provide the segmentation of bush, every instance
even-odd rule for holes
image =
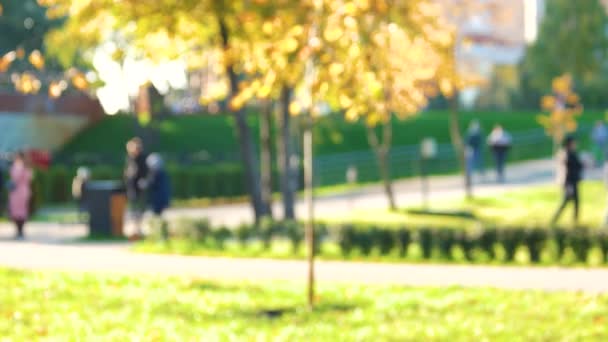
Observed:
[[[524,231],[521,229],[504,228],[499,231],[499,239],[505,251],[505,261],[510,262],[514,262],[517,249],[522,242],[524,238]]]
[[[271,246],[272,240],[274,236],[277,229],[276,226],[275,221],[268,217],[265,217],[260,220],[260,222],[257,228],[258,232],[257,232],[263,243],[264,249],[268,250]]]
[[[587,262],[589,252],[592,245],[591,235],[588,230],[583,228],[572,230],[569,234],[567,242],[568,246],[571,247],[576,257],[577,261],[582,262]]]
[[[218,249],[224,249],[226,242],[232,238],[233,234],[231,230],[225,227],[220,228],[212,231],[211,235]]]
[[[548,238],[548,234],[546,230],[542,229],[533,229],[525,231],[524,243],[528,249],[531,263],[537,263],[540,261],[542,249],[546,244]]]
[[[388,255],[395,248],[396,242],[393,231],[389,229],[385,229],[375,228],[374,233],[374,242],[378,247],[379,251],[381,255]]]
[[[303,241],[305,236],[303,227],[295,221],[287,221],[283,223],[285,228],[285,233],[292,245],[293,252],[295,255],[298,251]]]
[[[457,243],[461,248],[466,260],[470,261],[474,261],[474,251],[478,240],[481,234],[476,234],[471,232],[465,231],[459,231],[455,234]]]
[[[255,228],[251,226],[246,224],[241,224],[235,231],[237,239],[243,248],[244,248],[251,238],[255,236]]]
[[[439,229],[434,232],[434,244],[439,252],[439,258],[446,260],[452,260],[452,249],[456,242],[456,237],[457,233],[453,230],[449,229]]]
[[[432,255],[433,247],[433,240],[434,231],[431,229],[423,228],[418,231],[418,242],[422,250],[422,255],[424,259],[431,259]]]
[[[355,243],[359,248],[360,251],[363,256],[369,256],[374,246],[374,242],[373,238],[374,234],[373,228],[371,228],[364,226],[359,226],[356,230],[355,239]]]
[[[327,239],[329,230],[333,241],[337,243],[343,256],[349,257],[355,249],[363,256],[370,256],[376,249],[381,256],[389,255],[395,250],[400,257],[407,257],[408,248],[414,237],[420,246],[423,258],[427,260],[432,259],[435,255],[442,260],[452,260],[452,249],[457,245],[461,247],[467,261],[476,261],[476,251],[481,250],[488,258],[483,261],[494,260],[498,257],[493,250],[498,243],[505,250],[505,262],[514,262],[518,248],[525,248],[529,254],[530,263],[541,263],[541,256],[548,246],[557,246],[561,255],[568,251],[571,262],[587,262],[590,250],[597,247],[601,252],[605,263],[608,256],[608,231],[592,231],[585,229],[548,231],[543,229],[506,228],[502,229],[492,228],[485,230],[458,230],[425,228],[417,229],[402,227],[396,229],[365,225],[339,224],[331,226],[331,231],[323,223],[316,223],[315,228],[315,253],[320,253],[322,243]],[[298,252],[305,237],[304,225],[296,221],[278,222],[265,218],[256,226],[244,224],[232,231],[227,228],[212,229],[207,220],[198,220],[186,219],[178,221],[174,230],[179,237],[222,249],[228,240],[235,239],[245,248],[252,240],[262,241],[265,248],[269,249],[274,238],[283,237],[290,241],[294,254]]]
[[[340,226],[336,227],[337,233],[336,233],[338,241],[341,251],[344,256],[349,256],[352,252],[355,246],[357,237],[356,236],[356,232],[354,226],[350,225],[346,225],[344,226]]]
[[[410,231],[405,228],[399,228],[395,233],[396,245],[398,246],[399,256],[402,257],[406,257],[407,255],[408,249],[412,239]]]
[[[496,228],[486,228],[481,232],[479,242],[479,248],[487,254],[490,259],[496,259],[495,246],[498,241],[498,232]]]

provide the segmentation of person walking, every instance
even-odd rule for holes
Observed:
[[[146,163],[147,156],[144,150],[143,141],[139,138],[133,138],[126,144],[127,158],[124,175],[127,197],[129,201],[134,220],[136,233],[138,237],[142,237],[142,230],[141,228],[143,216],[146,208],[145,189],[145,181],[148,176],[148,167]]]
[[[488,138],[488,143],[492,150],[493,156],[494,156],[497,175],[497,180],[500,184],[505,182],[505,166],[508,152],[511,147],[512,141],[510,134],[505,131],[501,125],[496,125]]]
[[[606,149],[608,142],[608,129],[605,124],[601,121],[597,121],[593,129],[591,134],[591,138],[593,143],[593,150],[596,162],[596,166],[601,166],[604,162],[606,154]]]
[[[472,176],[475,171],[479,172],[483,177],[483,138],[481,128],[479,121],[475,120],[470,123],[468,130],[466,139],[467,145],[467,171]]]
[[[9,215],[16,227],[16,239],[24,239],[24,226],[28,219],[30,214],[30,202],[32,194],[31,184],[33,176],[33,173],[31,169],[28,165],[24,153],[18,152],[15,157],[9,173],[10,179],[8,184],[9,198]]]
[[[156,217],[158,222],[163,240],[168,240],[169,234],[166,222],[163,217],[163,212],[169,207],[171,198],[171,189],[169,176],[165,169],[163,160],[161,156],[155,153],[153,153],[147,157],[146,162],[149,172],[145,185],[148,193],[148,203],[150,208]]]
[[[557,223],[563,211],[569,202],[573,202],[574,208],[574,223],[577,224],[579,216],[579,194],[578,185],[582,178],[583,165],[576,150],[576,139],[570,135],[564,140],[563,148],[558,154],[558,175],[560,175],[558,181],[563,187],[564,196],[561,204],[552,219],[551,224],[553,226]]]

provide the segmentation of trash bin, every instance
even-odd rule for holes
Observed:
[[[87,206],[89,213],[89,236],[112,237],[118,237],[123,236],[124,217],[127,203],[126,193],[122,182],[114,181],[91,181],[86,184]]]

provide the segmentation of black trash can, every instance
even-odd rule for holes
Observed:
[[[124,216],[127,202],[125,189],[123,183],[118,181],[91,181],[87,183],[85,190],[86,194],[87,208],[89,212],[89,236],[102,237],[118,237],[123,236],[123,232]]]

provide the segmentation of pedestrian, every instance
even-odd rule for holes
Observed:
[[[124,175],[127,194],[134,220],[136,233],[139,238],[143,235],[141,227],[142,221],[146,206],[145,189],[145,181],[148,176],[148,168],[146,162],[147,156],[145,152],[142,140],[139,138],[133,138],[126,144],[127,158]]]
[[[483,176],[484,171],[483,168],[483,139],[481,127],[479,121],[475,120],[470,123],[468,130],[466,139],[467,147],[467,171],[472,176],[475,171],[479,172]]]
[[[501,125],[496,125],[492,131],[488,139],[488,143],[491,148],[495,161],[497,176],[497,180],[500,184],[505,182],[505,166],[509,149],[511,149],[512,139],[509,133],[505,131]]]
[[[164,240],[168,240],[169,235],[166,221],[164,220],[163,213],[169,207],[171,198],[171,191],[170,180],[165,168],[163,160],[161,156],[155,153],[148,155],[146,161],[149,172],[148,177],[145,182],[148,195],[148,203],[150,208],[154,214],[159,224],[161,235]]]
[[[579,216],[579,194],[578,185],[582,178],[583,165],[576,150],[576,140],[573,136],[569,136],[564,140],[563,148],[558,154],[558,175],[560,175],[559,183],[563,188],[564,196],[561,204],[553,217],[551,224],[555,226],[567,204],[572,201],[574,205],[574,223],[577,224]]]
[[[591,137],[593,144],[593,150],[596,162],[596,166],[601,166],[605,159],[606,149],[608,141],[608,129],[603,121],[598,120],[595,125],[592,131]]]
[[[80,223],[84,223],[84,217],[87,211],[87,203],[86,188],[87,184],[90,180],[90,172],[88,168],[84,167],[79,167],[76,175],[72,182],[72,195],[78,206],[79,218]]]
[[[24,239],[24,226],[28,219],[30,214],[30,202],[32,195],[31,183],[33,178],[33,172],[28,164],[24,153],[20,152],[15,155],[13,163],[10,169],[10,179],[7,186],[9,193],[9,215],[16,227],[16,239]]]

